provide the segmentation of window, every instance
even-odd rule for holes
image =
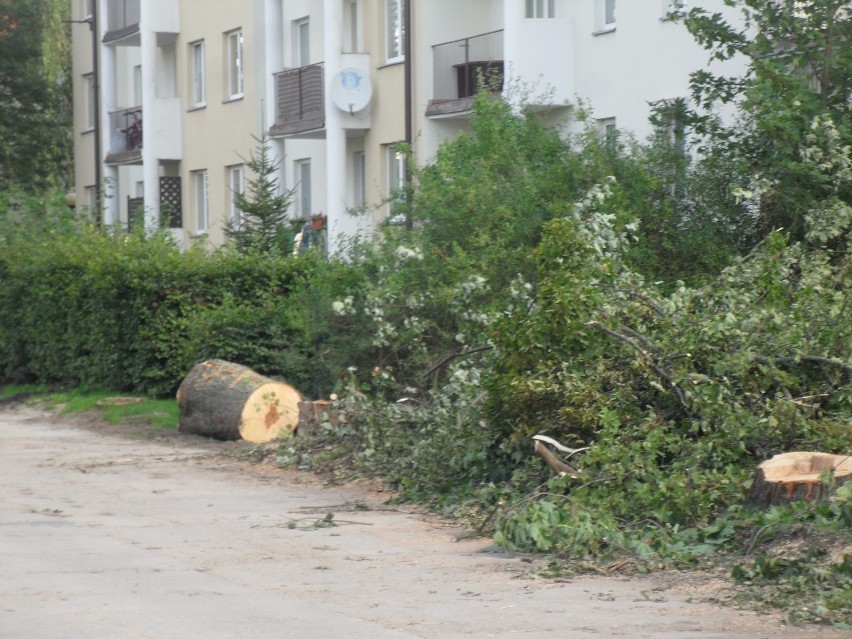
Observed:
[[[344,52],[358,52],[360,49],[358,0],[349,0],[345,19],[344,40]]]
[[[598,128],[600,133],[608,147],[614,148],[618,137],[618,132],[615,117],[603,118],[597,120]]]
[[[192,70],[191,74],[192,82],[192,106],[196,108],[202,107],[206,105],[205,57],[205,45],[203,41],[199,41],[191,44],[192,56]]]
[[[133,98],[133,106],[142,106],[142,69],[141,65],[135,65],[133,68],[133,89],[134,93]]]
[[[405,221],[404,216],[399,209],[399,205],[402,203],[406,176],[406,172],[405,155],[397,150],[396,145],[390,145],[387,149],[388,174],[389,220],[392,223],[400,223]]]
[[[206,233],[209,228],[208,186],[207,170],[199,170],[192,173],[193,186],[195,202],[196,226],[196,232],[199,234]]]
[[[294,58],[295,66],[300,67],[306,66],[310,64],[310,23],[308,19],[302,19],[294,23]]]
[[[94,76],[93,74],[87,74],[84,76],[85,88],[85,115],[85,130],[92,130],[96,127],[95,116],[96,98]]]
[[[555,0],[526,0],[526,9],[525,18],[555,18]]]
[[[228,99],[238,99],[243,97],[244,87],[243,48],[243,38],[241,30],[237,30],[227,34],[227,75]]]
[[[230,198],[230,220],[234,228],[239,228],[242,223],[242,211],[237,204],[237,195],[244,193],[244,170],[243,165],[235,165],[227,168]]]
[[[616,23],[615,8],[616,0],[604,0],[604,28],[614,28]]]
[[[685,98],[662,100],[652,105],[651,122],[664,137],[671,147],[675,149],[682,155],[686,155],[686,115],[688,104]]]
[[[93,185],[85,187],[86,199],[86,206],[89,212],[92,216],[96,211],[98,202],[97,187]]]
[[[94,0],[83,0],[82,5],[83,5],[82,12],[82,18],[87,19],[92,17],[94,12]]]
[[[405,36],[403,18],[405,10],[405,4],[406,0],[385,0],[386,4],[386,12],[385,16],[386,22],[387,62],[395,62],[404,60],[404,42]]]
[[[301,218],[308,220],[312,214],[311,191],[311,162],[307,159],[295,161],[295,177],[297,181],[297,210]]]
[[[363,208],[366,202],[366,168],[365,153],[362,151],[356,151],[353,156],[353,203],[355,208],[359,209]]]
[[[615,30],[616,24],[616,0],[596,0],[596,33],[605,33]]]

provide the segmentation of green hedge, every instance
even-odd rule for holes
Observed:
[[[8,221],[4,221],[0,271],[0,381],[8,383],[36,382],[66,386],[85,386],[162,396],[173,393],[188,370],[197,362],[212,357],[224,357],[250,366],[262,373],[287,379],[297,385],[316,382],[302,330],[292,328],[297,322],[288,296],[297,288],[303,289],[317,261],[282,258],[242,256],[231,252],[180,251],[167,236],[108,235],[89,228],[68,229],[52,223],[23,230]]]

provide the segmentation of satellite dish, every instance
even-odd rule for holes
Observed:
[[[351,114],[362,111],[369,105],[372,95],[372,86],[369,76],[358,69],[351,67],[344,67],[335,74],[332,80],[330,88],[330,95],[332,103],[338,108]]]

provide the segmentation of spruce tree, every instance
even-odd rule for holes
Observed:
[[[267,137],[254,137],[258,144],[256,150],[251,154],[246,166],[253,176],[248,182],[246,191],[234,194],[234,200],[237,207],[241,212],[239,219],[231,219],[226,223],[225,232],[227,238],[240,253],[257,252],[288,255],[292,252],[293,232],[287,213],[293,200],[294,190],[279,191],[276,174],[278,163],[271,161]]]

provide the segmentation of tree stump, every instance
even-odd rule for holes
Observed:
[[[758,466],[752,486],[750,499],[753,504],[762,507],[802,500],[810,501],[825,499],[831,496],[831,487],[822,483],[821,478],[822,473],[831,473],[834,478],[834,487],[839,486],[852,477],[852,456],[831,454],[816,452],[790,452],[776,455]]]
[[[177,392],[177,401],[179,408],[179,431],[224,440],[242,439],[255,443],[266,443],[282,435],[292,434],[299,419],[299,404],[302,400],[301,394],[290,385],[260,375],[250,369],[235,363],[214,359],[197,364],[185,377]]]
[[[314,401],[302,401],[299,405],[299,417],[296,432],[298,436],[308,436],[316,434],[321,428],[323,424],[326,420],[334,426],[337,426],[339,422],[339,416],[337,412],[333,410],[333,402],[326,400],[316,400]]]

